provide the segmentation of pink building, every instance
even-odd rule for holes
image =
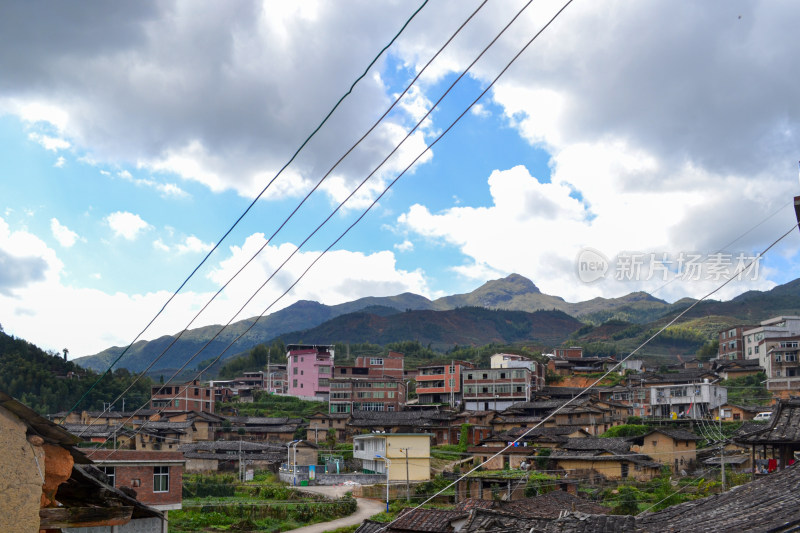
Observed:
[[[329,383],[332,375],[334,354],[334,347],[330,345],[287,345],[287,351],[288,395],[303,397],[317,397],[328,400],[330,388]]]

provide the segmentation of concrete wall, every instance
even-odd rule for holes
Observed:
[[[0,407],[0,449],[4,451],[0,456],[0,471],[4,472],[0,478],[0,531],[39,531],[39,511],[42,494],[43,477],[45,470],[45,455],[42,448],[29,443],[26,438],[26,425],[13,414]]]

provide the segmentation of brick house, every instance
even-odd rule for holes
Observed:
[[[182,453],[178,452],[145,451],[139,450],[116,450],[98,449],[88,453],[89,458],[105,473],[109,480],[109,485],[117,488],[128,487],[134,490],[138,500],[158,510],[165,511],[182,509],[182,479],[185,461]]]
[[[214,413],[215,399],[213,388],[201,385],[199,381],[195,380],[189,383],[174,385],[163,385],[153,386],[150,404],[151,409],[159,410],[163,412],[172,411],[200,411]]]

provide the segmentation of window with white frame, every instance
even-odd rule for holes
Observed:
[[[371,358],[370,361],[370,365],[382,365],[385,363],[384,362],[383,358]]]
[[[115,467],[105,466],[107,467],[100,467],[100,470],[105,474],[108,479],[108,483],[111,487],[115,487]]]
[[[153,492],[169,492],[169,466],[154,466],[153,485]]]

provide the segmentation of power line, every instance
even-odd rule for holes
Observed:
[[[218,361],[227,350],[255,326],[259,319],[263,317],[270,309],[296,286],[314,265],[354,227],[377,203],[402,176],[447,133],[451,130],[476,103],[488,92],[511,65],[544,30],[555,19],[551,19],[506,65],[495,78],[462,113],[421,152],[414,159],[371,203],[354,222],[321,253],[313,261],[293,283],[277,298],[237,337],[207,366],[199,372],[194,379],[198,379],[201,375]],[[511,20],[492,40],[452,84],[448,88],[431,108],[417,123],[414,127],[390,153],[334,210],[289,256],[266,280],[241,307],[234,317],[224,326],[169,379],[168,383],[177,375],[219,335],[252,300],[258,293],[283,267],[322,226],[327,223],[344,204],[357,193],[360,189],[415,131],[453,88],[485,53],[533,1],[530,1],[518,11]]]
[[[403,97],[440,54],[483,7],[488,0],[484,0],[464,21],[422,68],[413,79],[386,110],[360,138],[343,154],[306,195],[265,242],[235,274],[229,278],[197,313],[187,325],[137,377],[120,396],[124,395],[155,363],[163,357],[166,353],[180,338],[215,299],[265,248],[284,227],[308,199],[341,163],[383,120],[396,106]],[[261,290],[283,267],[339,210],[377,171],[402,145],[428,116],[449,91],[449,89],[431,109],[390,153],[332,213],[302,242],[245,303],[233,317],[218,331],[216,335],[188,360],[192,360],[200,353],[220,334],[227,328]],[[451,85],[451,89],[463,76],[466,72]],[[119,396],[113,403],[119,400]]]
[[[272,184],[295,159],[307,144],[316,134],[328,120],[346,97],[350,95],[355,87],[366,75],[374,64],[395,41],[428,2],[428,0],[423,0],[422,4],[415,10],[396,34],[379,52],[362,73],[352,83],[349,89],[339,99],[319,124],[308,136],[285,164],[280,169],[217,242],[190,274],[173,293],[155,315],[137,335],[134,339],[109,366],[68,412],[68,414],[74,411],[77,407],[103,378],[109,373],[114,366],[127,352],[144,333],[150,327],[188,282],[247,214]]]
[[[585,387],[576,395],[554,410],[535,426],[529,429],[514,441],[478,465],[427,500],[422,505],[451,487],[479,468],[500,455],[529,433],[540,426],[560,411],[580,397],[618,368],[628,359],[659,335],[694,307],[720,290],[736,278],[733,276],[693,303],[641,344],[629,354],[612,367],[602,376],[589,386]],[[742,267],[740,271],[746,271],[756,261],[797,228],[800,222],[794,224],[790,229],[774,241],[746,265]],[[570,4],[571,0],[562,7],[562,11]],[[382,530],[389,526],[392,522],[380,530]]]

